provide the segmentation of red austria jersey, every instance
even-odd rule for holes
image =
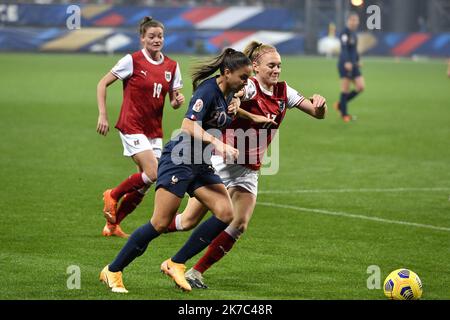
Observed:
[[[123,101],[119,118],[115,127],[124,134],[144,134],[150,138],[163,138],[162,125],[162,120],[164,103],[166,95],[170,90],[174,90],[182,88],[182,83],[180,70],[177,62],[163,55],[159,61],[153,61],[144,48],[142,50],[129,54],[124,57],[112,68],[111,73],[123,81]]]
[[[261,115],[273,119],[278,125],[268,124],[257,124],[247,119],[237,117],[225,131],[224,137],[223,141],[239,149],[239,154],[238,162],[253,170],[259,170],[264,153],[274,137],[286,114],[286,110],[294,107],[300,104],[305,98],[295,90],[288,86],[286,82],[279,82],[274,86],[273,93],[261,87],[255,77],[251,77],[244,89],[244,96],[242,100],[240,108],[257,115]]]

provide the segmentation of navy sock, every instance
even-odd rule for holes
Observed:
[[[348,102],[354,98],[360,93],[355,90],[353,90],[348,94],[347,95],[347,102]]]
[[[342,116],[347,115],[347,98],[348,94],[341,92],[339,106]]]
[[[176,263],[184,263],[191,258],[200,252],[210,244],[228,225],[215,217],[213,216],[207,220],[197,227],[183,247],[172,257],[172,261]]]
[[[133,260],[144,253],[150,241],[160,235],[154,228],[151,223],[146,223],[134,231],[123,248],[121,250],[114,260],[109,266],[109,271],[114,272],[122,271],[125,267],[129,265]]]

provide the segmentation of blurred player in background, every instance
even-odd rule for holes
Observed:
[[[253,114],[264,116],[276,122],[269,125],[255,123],[243,118],[236,118],[224,134],[224,141],[236,147],[237,130],[241,129],[245,132],[254,132],[248,138],[254,142],[266,139],[263,144],[258,145],[248,141],[239,152],[244,158],[243,164],[225,164],[221,156],[212,156],[212,162],[215,169],[222,179],[232,200],[234,211],[234,216],[230,225],[215,238],[209,246],[207,251],[194,267],[186,273],[186,278],[191,286],[195,288],[207,288],[203,280],[203,273],[230,251],[234,244],[247,229],[256,204],[259,172],[263,155],[284,118],[288,109],[296,108],[318,119],[324,119],[327,107],[325,99],[316,93],[311,99],[306,99],[297,91],[284,82],[279,81],[281,70],[281,57],[273,46],[252,41],[243,51],[252,60],[255,76],[249,79],[248,83],[244,88],[241,100],[241,108]],[[196,199],[191,197],[186,208],[182,214],[176,216],[167,230],[171,232],[191,229],[196,226],[209,209]]]
[[[357,30],[360,23],[358,13],[352,12],[347,16],[347,26],[340,35],[341,51],[338,63],[338,68],[341,81],[340,91],[341,90],[339,102],[336,102],[333,106],[340,114],[342,118],[346,123],[354,119],[348,112],[348,103],[365,89],[365,82],[360,70],[361,66],[360,59],[357,49]],[[350,92],[350,86],[352,82],[354,85],[354,89]]]
[[[128,237],[120,228],[121,222],[142,200],[148,188],[156,181],[158,161],[161,155],[163,134],[162,129],[162,117],[165,98],[168,92],[171,106],[175,109],[179,108],[185,100],[184,96],[178,91],[183,87],[179,65],[161,52],[164,44],[164,27],[162,23],[149,17],[145,17],[140,24],[140,39],[143,46],[142,50],[126,55],[99,81],[97,88],[97,98],[99,113],[97,128],[98,133],[106,136],[109,130],[109,125],[106,104],[106,88],[118,79],[123,80],[123,101],[119,118],[116,125],[124,148],[124,155],[132,158],[138,168],[139,172],[130,176],[113,189],[108,189],[103,193],[104,207],[103,211],[106,219],[106,224],[101,233],[105,236],[111,236]]]
[[[450,79],[450,58],[448,61],[447,75]]]
[[[330,23],[329,26],[328,35],[325,37],[321,38],[318,42],[318,52],[321,54],[325,54],[327,58],[331,58],[335,55],[339,54],[340,50],[340,41],[338,37],[336,35],[336,27],[334,23]]]
[[[171,277],[179,287],[186,291],[190,291],[191,287],[185,279],[185,262],[208,246],[211,241],[227,227],[233,217],[233,210],[230,197],[221,179],[215,172],[211,165],[211,147],[227,159],[237,159],[238,150],[212,135],[206,130],[221,129],[229,126],[238,108],[231,103],[233,97],[246,83],[252,72],[251,60],[241,52],[228,48],[222,54],[195,70],[193,78],[194,92],[181,127],[181,133],[169,141],[165,146],[159,163],[153,216],[150,221],[134,231],[112,263],[104,267],[100,274],[100,280],[108,285],[113,292],[126,293],[122,278],[122,271],[134,260],[145,252],[149,243],[165,231],[176,214],[185,193],[195,198],[213,212],[213,216],[200,225],[193,233],[185,245],[172,257],[161,264],[161,271]],[[265,117],[261,117],[266,124],[274,122]],[[220,70],[220,75],[211,77],[217,70]],[[235,112],[229,108],[234,107]]]

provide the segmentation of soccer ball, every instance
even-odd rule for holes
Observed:
[[[421,298],[423,290],[422,287],[422,283],[420,279],[417,274],[410,270],[406,269],[398,269],[391,272],[387,277],[384,282],[384,293],[389,299],[398,300],[416,300]]]

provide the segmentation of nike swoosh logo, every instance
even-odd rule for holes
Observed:
[[[223,254],[227,254],[229,252],[225,250],[223,246],[219,246],[219,248],[225,253]]]

